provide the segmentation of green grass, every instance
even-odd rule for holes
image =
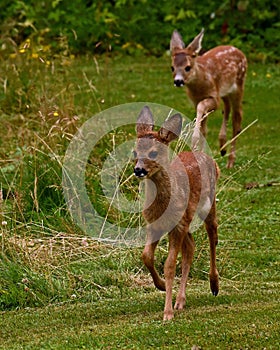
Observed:
[[[177,315],[175,321],[168,323],[162,323],[163,294],[149,290],[145,292],[137,290],[131,297],[123,296],[117,296],[113,300],[101,300],[97,303],[76,303],[71,305],[53,306],[37,309],[10,312],[2,315],[3,326],[1,328],[3,342],[7,349],[47,349],[118,348],[134,349],[155,348],[176,348],[189,349],[194,345],[209,349],[277,349],[279,327],[277,313],[277,302],[271,299],[277,297],[276,289],[273,294],[266,294],[257,284],[253,284],[255,297],[252,301],[251,290],[246,289],[243,283],[234,282],[225,282],[223,287],[224,291],[219,298],[213,298],[207,292],[208,286],[206,282],[191,283],[187,305],[187,310]]]
[[[0,278],[0,349],[70,349],[161,348],[190,349],[195,346],[205,349],[279,349],[279,221],[280,214],[279,197],[279,106],[280,68],[276,65],[249,64],[244,101],[244,127],[258,119],[238,140],[236,166],[230,170],[226,169],[226,158],[221,158],[218,151],[218,134],[221,123],[221,110],[209,116],[207,141],[222,171],[218,187],[219,244],[218,249],[218,263],[221,279],[219,297],[213,298],[209,290],[207,272],[209,267],[207,238],[203,230],[195,231],[196,253],[187,292],[186,310],[177,314],[171,323],[162,323],[164,294],[156,290],[140,259],[141,248],[119,248],[94,242],[72,223],[63,200],[61,184],[61,162],[72,136],[85,121],[98,112],[119,104],[142,101],[169,105],[193,120],[194,112],[183,91],[172,86],[169,58],[81,57],[73,60],[58,58],[48,65],[21,56],[8,59],[1,67],[1,122],[0,141],[1,169],[0,178],[3,198],[0,204],[1,225]],[[87,173],[89,177],[87,185],[93,199],[100,201],[100,211],[105,209],[97,179],[104,158],[105,150],[112,147],[111,140],[103,139],[96,154],[92,154]],[[157,264],[161,273],[166,255],[165,240],[157,253]],[[121,143],[127,135],[117,133]],[[133,128],[127,137],[131,139]]]

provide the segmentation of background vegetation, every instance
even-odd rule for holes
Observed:
[[[249,33],[244,33],[237,17],[246,13],[237,9],[238,3],[233,2],[207,8],[202,3],[189,5],[196,16],[181,18],[185,2],[177,7],[165,2],[161,6],[156,4],[148,11],[149,2],[88,2],[84,12],[84,2],[69,3],[59,2],[1,2],[0,121],[0,312],[0,349],[18,349],[137,348],[159,347],[190,349],[195,346],[207,349],[277,349],[279,344],[278,302],[279,278],[279,131],[279,105],[280,69],[273,61],[278,57],[277,33],[269,35],[278,25],[279,16],[273,1],[263,6],[263,2],[245,2],[250,33],[256,35],[254,44]],[[65,152],[74,134],[87,119],[105,109],[123,103],[145,101],[172,106],[193,120],[194,112],[183,90],[173,88],[170,70],[170,59],[165,53],[173,27],[181,27],[186,39],[191,37],[209,22],[205,43],[210,46],[223,40],[230,42],[238,39],[250,58],[244,101],[244,126],[259,120],[238,139],[236,167],[230,171],[225,168],[226,159],[219,156],[217,136],[221,123],[221,110],[209,116],[208,142],[222,171],[218,189],[219,237],[218,262],[221,279],[221,294],[216,298],[211,297],[208,284],[208,244],[204,229],[195,233],[197,249],[187,293],[187,309],[166,325],[161,322],[165,294],[156,291],[140,259],[141,248],[124,249],[97,243],[83,233],[70,219],[63,197],[61,185],[61,166]],[[103,211],[106,206],[98,182],[105,151],[112,148],[111,138],[103,139],[89,160],[87,178],[89,193]],[[166,243],[164,239],[157,254],[157,264],[161,273],[166,255]],[[113,136],[121,142],[134,134],[133,129]],[[225,17],[230,24],[226,35],[220,33]],[[92,21],[89,12],[102,14]],[[127,190],[133,191],[136,184],[130,182]],[[228,11],[232,5],[232,12],[218,12],[217,8]],[[212,7],[216,17],[211,19]],[[130,23],[127,18],[134,11]]]
[[[149,0],[127,0],[103,1],[97,0],[91,1],[75,0],[70,3],[62,0],[50,1],[19,0],[13,1],[3,0],[0,6],[0,26],[2,33],[1,42],[2,52],[17,50],[18,45],[29,39],[39,48],[51,45],[53,49],[66,51],[70,48],[72,53],[91,52],[97,53],[108,51],[131,53],[142,53],[160,55],[169,48],[169,39],[174,28],[178,29],[186,40],[190,40],[204,27],[207,33],[204,44],[206,49],[218,44],[234,44],[247,54],[259,60],[279,60],[280,23],[279,6],[277,0],[245,0],[203,1],[179,0],[175,2],[167,0],[156,2]]]

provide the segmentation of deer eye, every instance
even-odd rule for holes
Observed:
[[[158,152],[156,151],[151,151],[148,155],[148,156],[150,159],[154,159],[158,156]]]
[[[171,71],[174,72],[174,70],[175,70],[173,66],[171,66]]]
[[[189,72],[191,70],[191,66],[186,66],[185,69],[186,72]]]

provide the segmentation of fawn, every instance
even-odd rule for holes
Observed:
[[[195,246],[193,238],[189,230],[190,224],[196,212],[202,220],[204,220],[210,243],[210,285],[213,295],[217,295],[219,290],[218,273],[216,266],[216,247],[218,240],[215,195],[215,187],[219,172],[218,166],[213,159],[201,152],[181,152],[170,162],[168,144],[177,138],[181,131],[182,125],[182,118],[180,114],[175,114],[163,123],[159,131],[153,131],[154,123],[152,113],[146,105],[141,111],[136,123],[137,139],[134,154],[136,164],[133,172],[137,177],[145,179],[145,201],[143,215],[147,223],[147,234],[145,247],[142,256],[142,260],[150,272],[156,287],[162,291],[166,290],[166,295],[164,311],[164,320],[171,320],[174,315],[172,304],[172,289],[176,266],[177,255],[181,250],[182,256],[182,276],[174,309],[183,310],[186,298],[185,293],[188,276],[193,258]],[[160,277],[154,265],[154,253],[160,239],[167,231],[169,235],[169,250],[167,259],[164,266],[164,274],[165,280]]]
[[[186,85],[188,96],[193,103],[196,109],[196,115],[195,126],[192,141],[192,147],[194,150],[199,149],[203,149],[203,142],[200,136],[200,130],[203,136],[206,136],[206,123],[207,115],[218,108],[220,103],[221,98],[224,103],[223,120],[219,135],[219,139],[221,155],[225,155],[226,133],[227,126],[231,109],[232,109],[232,117],[233,135],[231,143],[231,148],[227,164],[228,169],[233,167],[236,158],[235,151],[236,137],[241,130],[242,114],[242,103],[245,79],[247,68],[247,61],[245,55],[238,49],[232,46],[218,46],[198,56],[201,49],[201,44],[204,34],[203,29],[186,48],[180,34],[175,30],[172,35],[170,43],[170,49],[172,57],[172,69],[174,80],[174,86],[179,87]]]

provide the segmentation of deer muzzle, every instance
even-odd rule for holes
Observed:
[[[136,176],[140,178],[146,177],[145,176],[149,173],[143,168],[139,167],[135,167],[134,170],[135,177]]]
[[[140,159],[138,159],[136,166],[135,164],[134,172],[135,176],[136,176],[140,178],[146,177],[145,176],[149,173],[147,171],[144,167],[144,162]]]
[[[176,87],[180,87],[184,86],[184,80],[182,79],[176,79],[176,78],[175,76],[174,83],[175,88]]]

